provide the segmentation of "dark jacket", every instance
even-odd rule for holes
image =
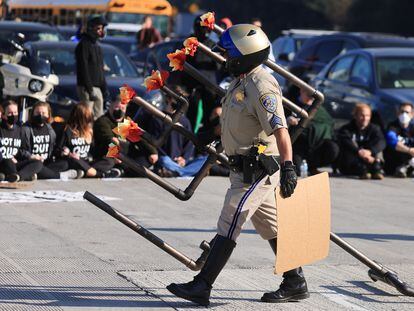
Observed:
[[[12,129],[9,129],[6,124],[6,122],[2,122],[0,126],[0,148],[1,158],[6,159],[10,159],[15,158],[19,161],[25,160],[30,158],[30,135],[28,129],[17,124],[14,125]]]
[[[176,131],[171,131],[171,132],[163,146],[160,149],[160,156],[166,155],[173,159],[177,157],[182,157],[188,162],[193,157],[194,153],[194,146],[192,142]],[[157,118],[153,118],[153,122],[149,127],[149,131],[153,136],[157,138],[161,136],[169,127],[161,120]],[[189,131],[192,131],[190,121],[184,116],[182,116],[179,122]]]
[[[95,87],[101,88],[102,92],[105,93],[106,91],[106,83],[104,73],[104,64],[102,50],[96,40],[87,34],[83,34],[79,42],[76,47],[75,52],[77,71],[77,85],[85,87],[88,93],[92,93],[92,88]]]
[[[381,152],[385,149],[386,145],[385,139],[379,126],[371,123],[365,129],[360,131],[357,127],[355,121],[353,120],[339,129],[338,134],[338,141],[341,147],[341,152],[348,152],[356,154],[358,153],[359,149],[367,149],[371,151],[374,156]]]
[[[109,112],[108,112],[97,119],[94,124],[94,141],[95,145],[94,152],[94,156],[98,158],[105,157],[107,153],[109,144],[112,143],[112,139],[115,135],[112,130],[117,126],[117,122],[114,121],[110,116]],[[147,156],[151,154],[157,154],[156,148],[152,146],[148,143],[143,140],[133,144],[135,148],[130,148],[131,143],[121,143],[121,150],[126,154],[133,157],[139,153]]]
[[[389,124],[387,129],[386,138],[388,147],[392,149],[394,149],[398,142],[402,142],[405,146],[410,147],[414,147],[414,123],[409,124],[408,128],[403,128],[400,123],[398,119]]]
[[[54,153],[56,145],[56,134],[54,130],[50,124],[45,124],[42,133],[44,135],[38,135],[38,132],[40,132],[40,127],[33,126],[28,123],[23,127],[27,128],[30,136],[30,150],[29,150],[31,154],[35,154],[42,155],[42,151],[46,146],[47,152],[47,159],[51,159]],[[49,136],[47,137],[39,137],[43,140],[37,143],[35,140],[35,136]]]

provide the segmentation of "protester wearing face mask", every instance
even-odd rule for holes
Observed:
[[[9,100],[3,103],[4,113],[2,116],[2,121],[0,127],[0,151],[1,155],[0,172],[0,179],[10,182],[17,182],[22,180],[29,181],[35,180],[42,167],[42,162],[36,157],[29,152],[30,146],[29,132],[26,127],[22,127],[18,122],[18,107],[17,103],[11,100]]]
[[[55,160],[56,134],[51,125],[53,119],[50,105],[45,102],[37,102],[32,108],[29,121],[26,125],[30,134],[30,150],[32,158],[39,160],[43,163],[41,171],[38,174],[38,179],[74,179],[78,177],[77,170],[68,170],[68,165],[67,161],[63,161]]]
[[[105,36],[105,28],[108,24],[102,15],[92,15],[88,18],[86,32],[81,35],[81,38],[75,50],[75,54],[77,69],[77,89],[78,95],[81,101],[87,103],[93,111],[93,114],[95,119],[99,117],[103,114],[103,104],[109,95],[106,83],[104,69],[104,63],[102,51],[97,41]]]
[[[144,141],[140,141],[136,143],[131,143],[127,141],[120,140],[112,131],[118,124],[124,121],[127,105],[122,104],[118,97],[116,100],[112,102],[107,112],[95,121],[94,126],[95,153],[94,156],[98,159],[106,159],[113,162],[115,166],[122,169],[129,176],[140,176],[136,173],[123,166],[122,162],[118,159],[108,158],[106,156],[108,149],[108,145],[111,143],[121,146],[122,152],[130,157],[138,164],[149,167],[156,163],[158,159],[157,149]],[[140,124],[140,120],[136,120]]]
[[[385,160],[385,170],[387,174],[394,175],[401,178],[410,177],[414,177],[414,123],[413,121],[414,111],[412,103],[404,103],[400,105],[398,113],[398,119],[390,123],[386,132],[387,148],[384,154]]]

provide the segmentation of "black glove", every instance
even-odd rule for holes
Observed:
[[[286,198],[286,197],[290,197],[294,192],[294,190],[297,184],[297,176],[296,172],[295,167],[291,161],[285,161],[281,166],[281,179],[280,181],[282,196]]]

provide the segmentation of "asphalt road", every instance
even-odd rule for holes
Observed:
[[[17,190],[0,189],[0,310],[188,310],[196,308],[193,304],[174,297],[165,288],[170,282],[190,281],[194,272],[100,210],[81,198],[85,190],[107,198],[109,203],[190,257],[196,259],[201,251],[198,246],[202,240],[208,240],[214,236],[217,219],[228,183],[226,178],[207,177],[190,201],[182,202],[146,179],[51,181],[38,181],[33,186]],[[329,258],[304,268],[312,297],[302,302],[279,305],[265,304],[258,301],[264,291],[277,289],[281,278],[273,274],[274,259],[268,244],[257,235],[249,222],[239,239],[237,247],[227,266],[217,280],[212,293],[211,309],[223,310],[414,310],[414,298],[403,296],[390,286],[369,280],[367,268],[331,242]],[[402,280],[414,285],[414,180],[386,179],[382,181],[364,181],[334,177],[331,181],[332,193],[332,230],[372,258],[397,272]],[[171,181],[184,188],[190,181],[175,179]]]

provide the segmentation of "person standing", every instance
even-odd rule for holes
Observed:
[[[292,147],[282,105],[282,94],[277,82],[261,65],[268,58],[269,48],[269,41],[265,33],[257,26],[247,24],[233,25],[221,35],[218,45],[227,59],[225,68],[236,77],[232,82],[222,102],[223,109],[221,117],[222,130],[221,139],[232,169],[230,176],[231,185],[226,194],[223,207],[217,225],[217,234],[212,243],[209,255],[203,268],[193,281],[182,284],[172,283],[166,288],[177,296],[204,306],[208,305],[212,286],[231,255],[236,245],[236,241],[245,223],[251,219],[256,230],[262,238],[269,241],[272,250],[276,253],[277,231],[276,205],[274,193],[280,177],[281,193],[286,198],[293,194],[297,181],[297,177],[292,160]],[[284,281],[278,290],[263,294],[261,301],[275,303],[289,301],[295,301],[309,297],[307,286],[302,269],[299,267],[284,273]],[[257,161],[258,156],[265,161]],[[282,164],[280,173],[278,162]]]
[[[95,119],[99,117],[103,114],[104,106],[104,99],[108,96],[104,68],[104,63],[102,50],[97,41],[105,36],[105,27],[107,23],[103,16],[99,15],[92,15],[88,18],[86,32],[81,35],[81,38],[75,49],[75,53],[77,73],[77,91],[80,101],[87,103],[91,107]]]
[[[162,38],[159,32],[156,28],[153,27],[153,24],[152,17],[148,15],[146,15],[143,19],[143,24],[142,22],[141,28],[137,33],[136,38],[138,46],[138,50],[143,50],[146,48],[151,47],[157,43],[161,42]]]

